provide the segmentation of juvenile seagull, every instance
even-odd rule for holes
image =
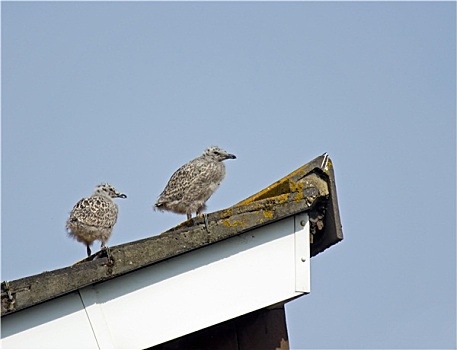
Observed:
[[[194,211],[198,216],[206,207],[206,202],[216,190],[225,176],[225,165],[221,162],[227,159],[235,159],[236,155],[230,154],[216,146],[212,146],[205,150],[203,154],[178,169],[171,177],[168,183],[155,204],[155,208],[162,211],[166,210],[181,214],[187,214],[187,219],[191,218]]]
[[[90,245],[96,240],[101,240],[101,249],[105,248],[105,244],[111,235],[113,228],[117,220],[118,212],[118,207],[111,198],[128,198],[125,194],[119,193],[111,184],[104,183],[97,186],[92,196],[80,200],[73,208],[67,221],[66,225],[69,235],[78,241],[86,244],[88,257],[91,255]]]

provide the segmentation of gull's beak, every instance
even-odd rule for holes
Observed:
[[[127,195],[125,194],[118,194],[118,198],[127,198]]]
[[[232,154],[228,154],[227,157],[227,159],[236,159],[236,156]]]

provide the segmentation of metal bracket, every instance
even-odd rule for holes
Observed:
[[[209,227],[207,216],[207,214],[205,213],[202,214],[204,220],[205,228],[208,233],[211,233]]]
[[[324,158],[323,159],[320,168],[326,173],[328,172],[329,168],[329,156],[327,152],[326,151],[323,155]]]

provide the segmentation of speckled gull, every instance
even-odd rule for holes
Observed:
[[[87,248],[87,255],[91,256],[91,251],[90,247],[95,240],[101,240],[101,249],[105,248],[105,245],[111,234],[118,217],[118,207],[111,198],[128,198],[125,194],[120,193],[110,184],[104,183],[97,186],[92,196],[82,199],[75,204],[66,223],[66,227],[70,236],[85,244]]]
[[[171,177],[168,183],[155,204],[155,208],[162,211],[169,211],[181,214],[187,214],[187,219],[191,218],[194,211],[198,216],[206,207],[206,202],[216,190],[225,176],[226,171],[225,166],[222,162],[227,159],[235,159],[236,156],[227,152],[216,146],[212,146],[205,150],[203,154],[179,168]]]

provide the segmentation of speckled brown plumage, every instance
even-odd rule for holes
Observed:
[[[115,188],[108,184],[100,184],[95,190],[94,194],[90,197],[84,198],[77,202],[73,208],[67,221],[66,225],[69,235],[78,241],[86,244],[87,248],[87,254],[91,255],[90,245],[96,240],[100,240],[103,249],[111,234],[118,217],[118,207],[111,198],[126,198],[126,195],[117,192]]]
[[[235,159],[236,155],[230,154],[216,146],[212,146],[206,150],[202,155],[196,158],[179,168],[171,177],[168,183],[156,202],[155,207],[160,210],[165,210],[187,215],[187,219],[191,218],[192,213],[200,214],[206,207],[206,202],[216,190],[225,176],[225,167],[222,161],[229,159]]]

